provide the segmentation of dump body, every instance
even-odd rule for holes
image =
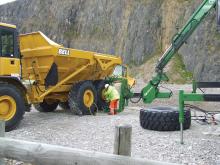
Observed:
[[[32,80],[35,82],[33,88],[35,87],[37,89],[32,89],[30,95],[31,102],[37,102],[42,99],[46,96],[53,95],[53,93],[59,94],[64,92],[67,93],[72,85],[80,81],[91,80],[99,80],[111,75],[115,67],[116,66],[122,64],[122,61],[120,57],[105,54],[101,54],[94,52],[66,48],[52,41],[48,38],[41,32],[32,33],[20,35],[20,50],[22,57],[22,80]],[[52,86],[56,86],[57,83],[60,86],[47,93],[42,96],[42,94],[48,90]],[[51,80],[53,85],[48,86],[46,82],[49,77]],[[58,81],[54,83],[56,80],[55,76],[57,76]],[[71,76],[73,73],[77,73],[75,75]],[[49,76],[49,72],[52,72],[50,76]],[[56,67],[52,68],[53,64]],[[35,94],[32,92],[35,91]],[[57,70],[57,74],[55,73]]]
[[[41,85],[45,85],[45,79],[53,63],[56,63],[58,67],[58,77],[60,82],[62,80],[76,70],[80,68],[81,66],[89,64],[89,66],[82,72],[78,75],[64,84],[72,84],[77,81],[88,80],[94,80],[103,79],[108,76],[112,73],[116,65],[120,65],[122,63],[121,58],[114,56],[92,52],[80,50],[65,48],[61,45],[57,44],[46,37],[43,33],[39,32],[21,35],[20,36],[20,50],[23,57],[22,60],[22,70],[24,80],[28,77],[31,79],[38,80]],[[39,76],[35,77],[36,76],[32,68],[36,66],[37,67],[36,71],[38,72]]]

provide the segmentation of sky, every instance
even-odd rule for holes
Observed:
[[[16,0],[0,0],[0,5],[10,2],[12,2]]]

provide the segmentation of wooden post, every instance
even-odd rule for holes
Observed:
[[[1,120],[0,121],[0,137],[4,137],[5,135],[5,121]],[[4,158],[1,159],[0,157],[0,165],[5,165],[5,163]]]
[[[115,127],[115,136],[114,147],[114,151],[113,153],[117,155],[131,156],[131,140],[132,126],[130,125],[120,125]]]

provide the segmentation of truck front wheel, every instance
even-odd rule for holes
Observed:
[[[5,131],[8,132],[16,128],[19,124],[22,119],[25,112],[26,107],[25,106],[25,101],[22,94],[20,90],[13,85],[7,83],[1,82],[0,83],[0,119],[4,120],[6,122],[5,125]]]

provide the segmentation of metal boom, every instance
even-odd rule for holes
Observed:
[[[186,24],[180,31],[180,32],[174,35],[172,40],[172,44],[170,46],[165,52],[159,61],[156,67],[156,76],[152,78],[152,80],[148,83],[146,87],[144,87],[141,93],[142,98],[145,104],[146,103],[151,103],[154,99],[159,98],[167,98],[171,97],[172,93],[171,92],[163,93],[159,91],[158,86],[159,85],[161,81],[168,81],[168,78],[164,72],[163,74],[163,70],[168,63],[175,54],[187,40],[192,34],[199,25],[210,11],[210,10],[216,6],[217,0],[204,0],[202,3],[194,13]]]

